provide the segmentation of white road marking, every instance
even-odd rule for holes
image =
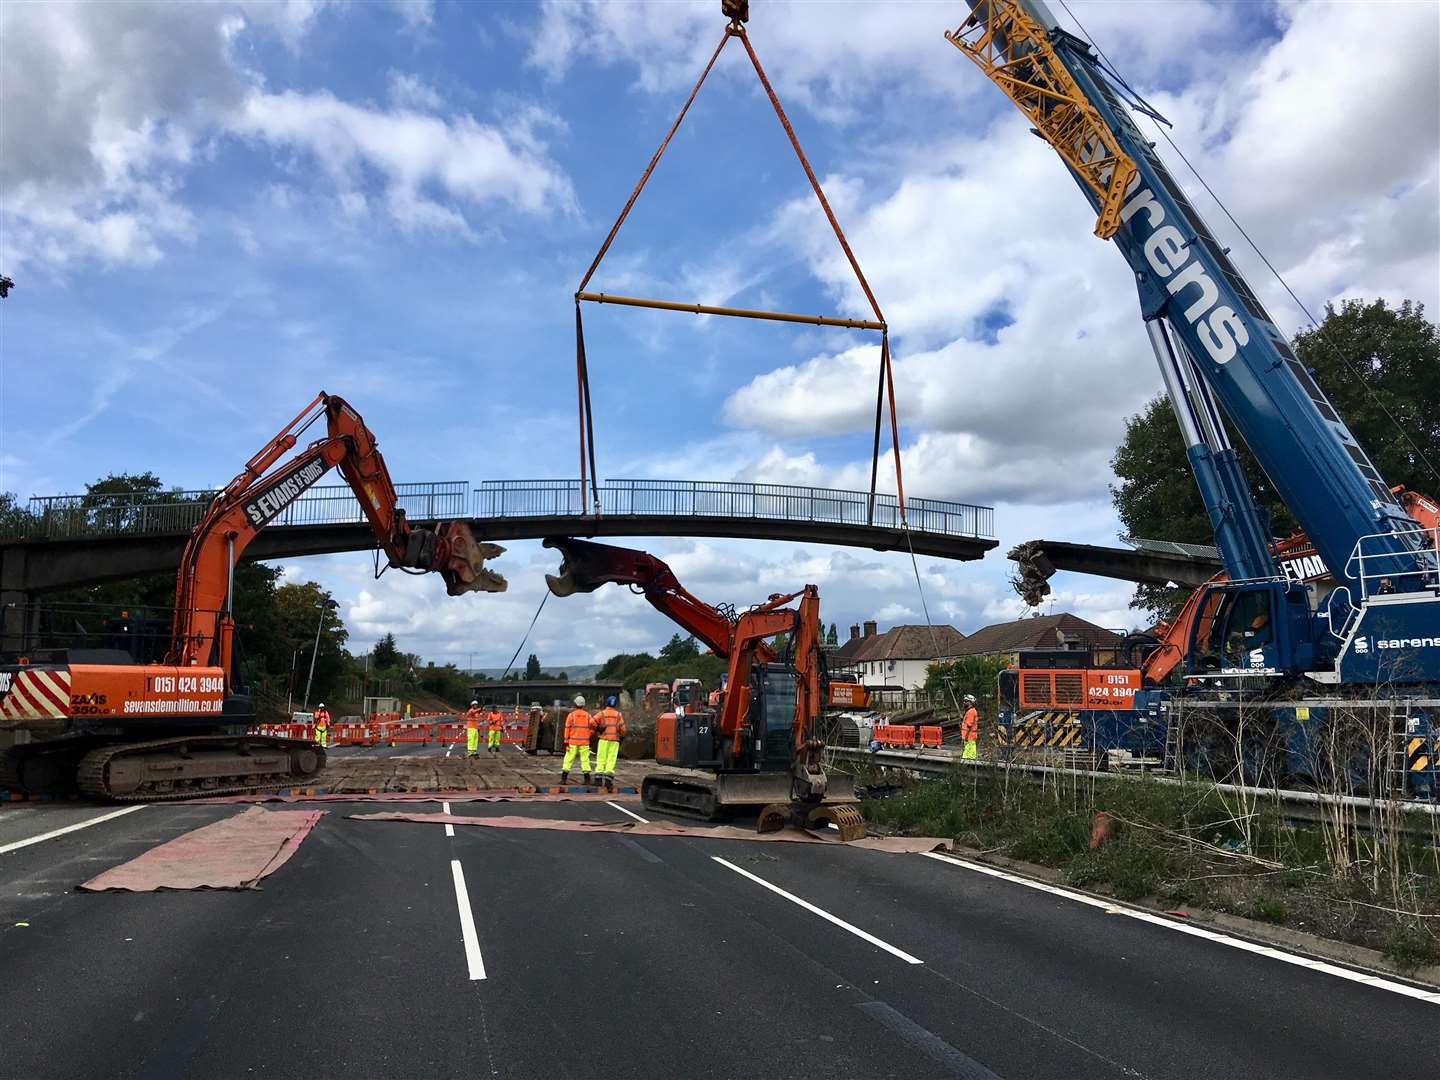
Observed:
[[[922,960],[876,937],[734,864],[719,856],[712,856],[713,861],[718,863],[833,924],[914,966],[924,964]]]
[[[129,806],[107,813],[55,830],[0,846],[0,854],[5,854],[38,843],[55,838],[143,809],[147,804],[142,803]]]
[[[455,837],[454,825],[447,823],[445,826],[445,835],[448,837]],[[442,807],[443,813],[447,815],[451,814],[450,802],[446,801],[442,801]]]
[[[462,933],[462,938],[468,967],[469,979],[473,981],[486,979],[487,977],[479,946],[479,942],[462,867],[459,860],[452,860],[451,864]]]
[[[1101,899],[1004,871],[996,868],[933,852],[924,852],[926,857],[1075,901],[1113,914],[1117,914],[1297,966],[1434,1004],[1440,1004],[1440,994],[1294,953],[1236,938],[1109,900]]]
[[[615,809],[642,823],[649,823],[649,819],[645,818],[614,802],[607,800],[605,804]]]

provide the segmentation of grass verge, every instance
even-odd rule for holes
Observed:
[[[1240,805],[1209,784],[1174,785],[1137,778],[1070,777],[1038,783],[1019,772],[958,767],[948,778],[924,781],[891,779],[897,786],[860,804],[867,820],[885,831],[949,837],[961,845],[1059,869],[1068,883],[1128,900],[1150,899],[1162,906],[1194,905],[1305,931],[1378,950],[1405,968],[1440,963],[1440,849],[1436,835],[1418,837],[1398,829],[1366,834],[1341,821],[1298,827],[1284,820],[1278,800],[1252,799]]]

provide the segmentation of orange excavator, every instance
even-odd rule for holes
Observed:
[[[546,575],[551,593],[562,597],[596,590],[606,584],[625,584],[645,597],[650,604],[727,661],[726,683],[718,710],[687,704],[661,716],[656,723],[656,761],[660,764],[714,771],[713,780],[656,775],[644,779],[641,799],[653,809],[713,819],[744,808],[758,810],[757,829],[770,832],[790,822],[811,827],[833,822],[844,840],[864,836],[864,823],[855,805],[853,783],[848,776],[830,776],[823,767],[818,721],[831,693],[820,650],[819,593],[813,584],[793,593],[772,595],[767,601],[742,613],[704,603],[686,590],[664,562],[645,552],[570,538],[549,538],[543,543],[563,554],[559,575]],[[778,655],[768,640],[787,634],[786,655]],[[852,702],[855,689],[847,685],[840,697]]]
[[[483,564],[504,551],[496,545],[477,542],[465,522],[451,521],[429,528],[411,525],[403,510],[376,441],[358,413],[342,399],[322,392],[245,465],[244,470],[213,498],[188,541],[178,570],[169,648],[161,663],[147,665],[116,649],[33,649],[0,666],[0,726],[25,731],[30,740],[0,752],[0,789],[34,792],[69,788],[91,797],[124,801],[180,798],[234,792],[309,779],[324,767],[325,751],[311,741],[246,734],[255,717],[250,695],[241,688],[233,604],[234,568],[255,536],[336,465],[352,489],[391,567],[414,573],[438,572],[452,596],[474,591],[503,591],[507,583]],[[308,427],[324,418],[327,433],[278,466]]]

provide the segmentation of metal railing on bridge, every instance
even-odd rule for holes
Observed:
[[[217,493],[214,489],[181,491],[31,497],[28,515],[5,530],[7,535],[61,539],[113,535],[182,534],[192,531]],[[327,485],[310,488],[271,521],[270,526],[362,523],[365,517],[349,485]],[[468,481],[395,484],[399,505],[413,521],[461,518],[468,516]]]
[[[603,516],[719,517],[899,529],[899,505],[893,495],[847,491],[789,485],[704,481],[611,480],[598,487]],[[195,528],[216,492],[210,490],[32,497],[28,512],[11,513],[0,536],[54,539],[130,535],[183,534]],[[593,507],[578,480],[485,481],[473,489],[464,481],[396,484],[400,507],[415,522],[467,518],[582,517]],[[993,537],[993,508],[969,504],[912,498],[906,502],[906,517],[911,530],[940,535],[983,538]],[[312,487],[283,510],[269,525],[288,526],[360,523],[366,520],[350,488],[344,484]]]
[[[869,493],[790,485],[713,481],[607,480],[598,487],[601,515],[744,518],[899,529],[899,504],[894,495],[877,494],[872,502]],[[507,480],[485,482],[475,489],[474,517],[487,518],[550,516],[580,516],[591,508],[590,493],[576,480]],[[906,518],[911,530],[947,535],[990,538],[993,534],[993,509],[986,506],[913,498],[906,501]]]

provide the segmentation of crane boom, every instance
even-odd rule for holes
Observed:
[[[1407,512],[1137,125],[1131,109],[1162,119],[1098,58],[1088,42],[1060,27],[1042,0],[969,0],[970,16],[946,37],[1009,96],[1064,159],[1099,215],[1096,234],[1112,239],[1135,273],[1141,312],[1222,557],[1226,581],[1206,585],[1205,614],[1194,620],[1186,652],[1191,672],[1217,676],[1306,674],[1318,681],[1352,683],[1381,679],[1425,683],[1440,679],[1440,641],[1433,633],[1440,605],[1440,529],[1423,527]],[[1337,584],[1318,613],[1306,588],[1283,578],[1272,553],[1270,522],[1250,491],[1221,415],[1236,427],[1280,497],[1289,507]]]
[[[970,0],[972,16],[946,36],[1025,110],[1040,132],[1069,161],[1108,160],[1093,180],[1077,170],[1077,179],[1104,221],[1111,212],[1119,224],[1111,236],[1136,273],[1141,306],[1193,459],[1233,456],[1208,397],[1214,395],[1337,578],[1358,592],[1357,572],[1351,558],[1362,538],[1373,538],[1373,551],[1396,557],[1397,589],[1418,589],[1431,564],[1415,528],[1364,451],[1133,120],[1116,87],[1087,42],[1063,29],[1039,0]],[[1262,521],[1227,459],[1210,465],[1202,460],[1197,468],[1231,578],[1271,576],[1275,571]],[[1041,72],[1062,69],[1102,129],[1068,123],[1072,107],[1059,98],[1033,93]],[[1134,169],[1117,204],[1109,179]]]

